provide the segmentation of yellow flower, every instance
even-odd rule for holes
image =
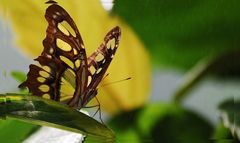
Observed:
[[[58,0],[58,4],[65,8],[73,18],[78,27],[84,42],[86,49],[87,55],[90,55],[100,44],[102,42],[105,35],[110,29],[118,25],[121,28],[122,34],[118,50],[107,72],[111,74],[103,81],[103,84],[123,79],[127,77],[132,77],[132,79],[124,82],[103,87],[100,84],[99,92],[97,96],[101,103],[102,108],[109,113],[113,114],[123,110],[130,110],[136,107],[140,106],[146,102],[150,93],[150,62],[148,54],[143,45],[138,39],[134,32],[116,16],[111,16],[102,8],[100,1],[96,0]],[[0,0],[0,7],[1,14],[11,21],[11,26],[16,35],[16,40],[19,48],[32,58],[36,58],[43,50],[42,41],[44,38],[47,25],[44,15],[45,10],[48,5],[41,0]]]

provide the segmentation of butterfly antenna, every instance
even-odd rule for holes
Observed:
[[[102,85],[101,87],[103,87],[114,84],[125,81],[132,79],[133,78],[130,77],[120,80],[107,83]]]

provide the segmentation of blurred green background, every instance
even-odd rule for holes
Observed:
[[[149,100],[142,107],[129,111],[123,112],[113,116],[105,114],[105,120],[108,126],[113,129],[117,137],[117,142],[148,143],[238,143],[240,121],[239,115],[240,71],[240,50],[239,46],[240,42],[240,0],[234,0],[144,0],[116,0],[112,3],[106,1],[102,1],[103,4],[113,6],[112,10],[108,11],[109,15],[118,16],[128,25],[132,28],[144,45],[151,58],[151,74],[152,79],[151,96]],[[8,51],[1,51],[0,58],[0,63],[1,73],[0,78],[1,92],[17,92],[17,88],[13,86],[18,84],[9,76],[4,75],[15,69],[22,69],[29,61],[12,48]],[[36,127],[29,124],[8,120],[0,125],[0,139],[4,139],[8,138],[10,142],[17,142],[24,139],[31,133],[36,130]],[[2,44],[8,45],[4,39],[12,38],[10,27],[2,27],[0,33],[5,33],[0,40]],[[7,61],[13,65],[7,65],[4,56],[8,55],[14,56],[15,53],[21,60],[17,64],[12,61]],[[8,81],[5,86],[3,81]],[[10,139],[10,134],[15,137]]]

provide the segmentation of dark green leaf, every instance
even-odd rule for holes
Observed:
[[[239,48],[240,42],[239,38],[240,36],[240,19],[239,15],[240,11],[239,7],[240,1],[238,0],[223,1],[215,0],[160,0],[149,0],[145,1],[139,0],[117,0],[115,4],[113,12],[123,18],[136,32],[148,48],[155,63],[163,64],[166,66],[174,66],[184,68],[189,68],[191,67],[202,58],[214,56],[234,48]]]
[[[32,123],[42,125],[54,127],[83,134],[83,135],[87,135],[87,139],[92,140],[96,139],[100,142],[114,142],[114,133],[108,128],[104,125],[98,122],[92,118],[74,109],[68,107],[58,102],[41,98],[34,96],[24,96],[16,94],[8,94],[6,95],[0,95],[0,116],[3,118],[13,118]]]

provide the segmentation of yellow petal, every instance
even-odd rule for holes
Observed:
[[[88,56],[99,46],[107,32],[112,28],[118,25],[121,26],[122,34],[118,50],[107,72],[111,74],[102,82],[102,84],[123,79],[130,76],[133,79],[123,82],[103,87],[100,85],[98,97],[101,103],[101,107],[106,111],[113,114],[123,110],[131,110],[144,104],[147,100],[150,93],[150,63],[149,56],[143,45],[139,40],[132,30],[117,17],[116,16],[112,17],[102,8],[100,1],[92,0],[58,0],[58,4],[66,9],[72,17],[76,23],[82,36]],[[10,19],[12,28],[15,33],[18,46],[23,52],[35,59],[43,50],[42,41],[44,39],[47,23],[44,17],[45,10],[48,5],[44,4],[44,1],[36,0],[0,0],[1,14]]]

